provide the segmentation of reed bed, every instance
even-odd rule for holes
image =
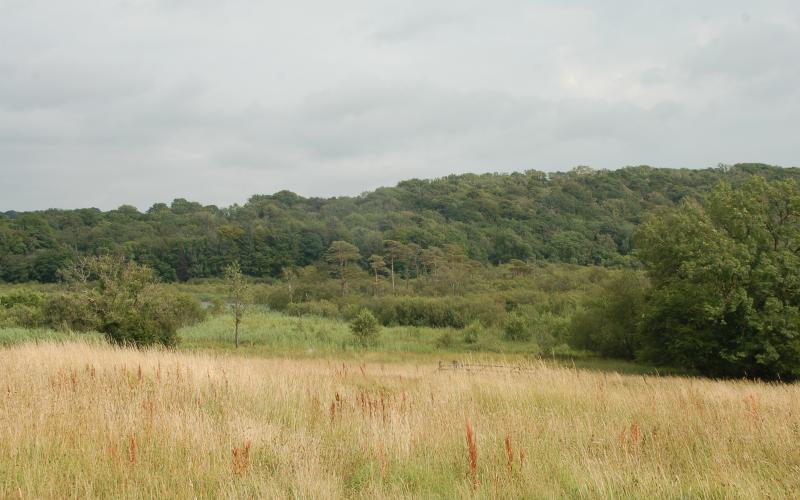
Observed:
[[[536,498],[567,497],[606,498],[794,498],[800,489],[800,386],[669,377],[634,376],[585,371],[532,363],[524,370],[444,371],[431,364],[337,362],[326,360],[262,359],[222,355],[121,349],[97,343],[27,343],[0,350],[0,498],[120,497],[125,498],[337,498],[348,497],[393,498],[417,497]]]

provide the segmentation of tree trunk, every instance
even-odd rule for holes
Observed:
[[[239,329],[240,319],[237,317],[235,320],[235,347],[238,348],[239,346]]]

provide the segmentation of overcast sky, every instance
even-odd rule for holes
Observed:
[[[565,170],[581,164],[603,169],[640,164],[674,167],[705,167],[748,160],[800,167],[800,1],[584,0],[571,1],[487,0],[295,0],[291,2],[244,0],[0,0],[0,210],[90,207],[109,209],[127,203],[141,208],[180,197],[218,206],[244,202],[250,195],[288,189],[307,196],[351,195],[412,177],[429,178],[453,173],[525,170]]]

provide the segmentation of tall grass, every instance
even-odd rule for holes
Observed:
[[[0,498],[106,497],[151,498],[297,497],[302,498],[504,497],[751,498],[792,498],[800,488],[800,386],[669,377],[627,376],[530,363],[525,370],[439,371],[434,364],[380,363],[318,359],[269,359],[200,353],[125,350],[101,344],[40,342],[0,348]]]

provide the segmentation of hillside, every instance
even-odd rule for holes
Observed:
[[[155,268],[163,278],[170,281],[219,276],[226,264],[238,259],[247,275],[259,277],[279,276],[283,268],[318,263],[333,240],[349,241],[358,247],[365,267],[369,255],[383,255],[385,240],[395,240],[419,250],[455,244],[463,248],[471,259],[496,265],[513,259],[616,266],[629,264],[634,230],[647,210],[672,205],[687,197],[701,197],[722,180],[735,185],[754,174],[773,179],[800,178],[800,169],[754,164],[742,164],[703,170],[628,167],[612,171],[595,171],[582,166],[565,173],[526,172],[509,174],[455,175],[433,180],[409,180],[356,197],[304,198],[288,191],[252,196],[244,205],[221,208],[178,199],[169,204],[158,203],[143,213],[128,205],[104,212],[94,208],[0,213],[0,279],[7,282],[56,281],[59,268],[77,256],[119,251]]]

